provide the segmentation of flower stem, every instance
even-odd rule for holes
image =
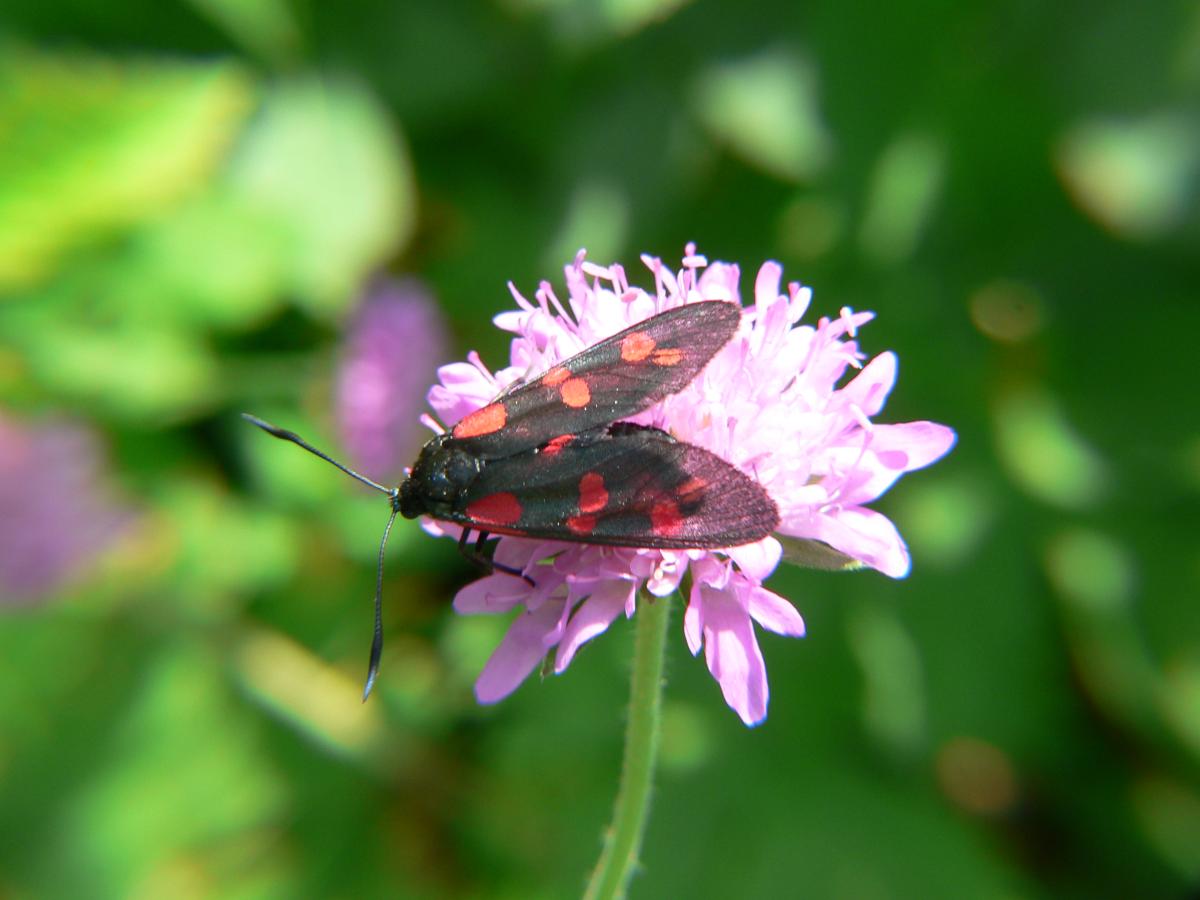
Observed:
[[[665,645],[672,597],[657,598],[644,594],[636,616],[636,636],[629,712],[621,774],[612,822],[606,834],[604,847],[584,894],[585,900],[607,900],[624,897],[637,864],[649,809],[649,802],[659,743]]]

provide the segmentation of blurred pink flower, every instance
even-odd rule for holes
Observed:
[[[745,309],[740,330],[687,388],[633,418],[714,452],[759,479],[780,508],[782,536],[817,539],[891,577],[905,577],[911,565],[905,544],[888,518],[864,506],[879,497],[904,473],[931,464],[947,452],[956,438],[950,428],[927,421],[888,425],[873,423],[895,381],[896,356],[884,352],[866,365],[854,337],[874,314],[843,309],[838,317],[800,326],[812,292],[792,282],[781,294],[781,266],[769,261],[757,272],[753,305]],[[495,702],[512,692],[552,649],[555,673],[564,671],[582,644],[604,631],[619,614],[634,615],[642,586],[658,598],[672,594],[690,570],[691,585],[683,621],[685,639],[694,656],[701,650],[727,701],[747,725],[765,719],[769,685],[752,622],[782,635],[802,637],[805,625],[792,604],[762,586],[781,560],[782,544],[772,536],[752,545],[722,550],[661,551],[501,537],[495,552],[496,561],[523,571],[535,584],[497,571],[464,587],[455,598],[455,609],[462,614],[493,614],[522,609],[475,684],[480,702]],[[491,401],[504,387],[544,371],[587,346],[667,308],[703,300],[740,301],[738,266],[719,262],[709,266],[690,244],[680,272],[671,272],[656,258],[642,257],[654,280],[653,292],[630,286],[622,267],[587,263],[582,252],[566,270],[569,314],[548,283],[542,283],[532,304],[509,285],[519,308],[495,317],[497,326],[513,333],[510,366],[492,374],[475,355],[442,368],[428,400],[446,427]],[[429,532],[458,537],[458,527],[427,521]],[[861,371],[839,389],[837,382],[850,367]]]
[[[95,435],[89,429],[57,419],[29,426],[0,413],[0,606],[28,606],[48,599],[53,592],[84,568],[119,536],[132,515],[116,503],[104,483],[105,463]]]
[[[353,467],[383,478],[396,475],[414,455],[421,441],[415,425],[424,391],[446,351],[446,330],[438,308],[430,293],[416,279],[380,280],[369,288],[346,333],[337,377],[336,404],[340,434]]]

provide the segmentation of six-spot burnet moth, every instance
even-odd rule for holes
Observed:
[[[397,513],[411,519],[423,515],[462,526],[459,548],[466,552],[470,533],[476,532],[472,558],[515,577],[529,577],[482,557],[481,546],[491,533],[635,548],[686,549],[732,547],[759,541],[780,524],[776,506],[759,483],[712,452],[676,439],[659,429],[622,421],[687,386],[736,332],[742,314],[739,304],[707,300],[667,310],[591,346],[530,381],[519,383],[426,443],[400,487],[387,488],[337,462],[296,435],[245,413],[244,418],[276,437],[296,443],[369,486],[388,495],[392,509],[380,546],[375,602],[375,626],[364,701],[377,676],[382,646],[381,600],[383,550]]]

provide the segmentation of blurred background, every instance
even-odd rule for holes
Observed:
[[[636,897],[1183,897],[1200,885],[1200,427],[1188,343],[1200,329],[1200,11],[1195,2],[737,3],[667,0],[316,3],[312,0],[7,0],[0,15],[0,897],[569,897],[578,894],[609,818],[620,756],[632,628],[621,620],[561,677],[531,680],[498,707],[477,707],[470,686],[507,623],[455,617],[448,603],[475,570],[411,522],[398,521],[386,561],[384,670],[371,703],[359,704],[384,499],[236,418],[245,409],[277,421],[382,480],[395,481],[426,433],[415,423],[436,366],[476,349],[493,368],[506,362],[507,341],[490,317],[511,307],[507,279],[529,296],[585,246],[594,262],[620,261],[640,284],[642,251],[677,265],[686,241],[752,275],[766,258],[816,290],[811,316],[871,308],[863,349],[900,353],[901,379],[881,420],[934,419],[958,429],[959,445],[943,463],[903,480],[880,505],[910,542],[914,573],[905,580],[780,569],[770,586],[794,601],[809,624],[802,642],[761,635],[774,697],[765,725],[743,728],[673,623],[662,764]]]

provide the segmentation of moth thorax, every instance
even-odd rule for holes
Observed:
[[[478,458],[463,450],[444,446],[451,436],[441,434],[427,443],[423,448],[409,476],[400,487],[400,513],[409,519],[427,513],[438,517],[454,509],[456,500],[471,484],[479,474],[482,463]]]

